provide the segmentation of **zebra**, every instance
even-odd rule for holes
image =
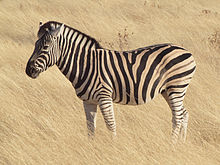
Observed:
[[[180,139],[185,142],[186,136],[188,119],[189,115],[183,104],[184,97],[188,86],[192,78],[195,71],[196,65],[191,53],[184,48],[170,43],[158,44],[127,51],[120,51],[105,49],[93,38],[67,25],[54,21],[49,21],[44,24],[40,23],[38,34],[38,40],[36,41],[34,50],[32,55],[28,61],[26,67],[26,74],[30,77],[34,79],[38,77],[40,73],[45,71],[51,66],[56,65],[59,69],[72,84],[78,97],[83,101],[83,105],[86,116],[87,129],[89,137],[95,137],[97,106],[99,107],[107,127],[113,135],[116,135],[116,125],[113,107],[113,103],[117,103],[127,105],[138,105],[146,103],[155,98],[158,94],[162,94],[169,106],[172,112],[172,128],[171,139],[174,144]]]

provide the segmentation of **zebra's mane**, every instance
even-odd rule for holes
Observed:
[[[37,35],[39,36],[37,37],[43,36],[47,31],[48,30],[52,30],[53,27],[57,28],[58,27],[62,25],[62,23],[54,21],[50,21],[46,23],[41,26],[39,30]],[[88,38],[93,42],[94,42],[95,46],[97,49],[102,48],[97,40],[90,36],[86,34],[81,32],[78,30],[71,27],[67,25],[64,25],[64,26],[69,28],[70,29],[71,29],[79,33],[80,34],[81,34]]]

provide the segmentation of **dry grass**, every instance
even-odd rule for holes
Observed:
[[[204,164],[220,164],[220,88],[219,69],[220,63],[219,35],[220,21],[220,3],[216,0],[196,0],[192,1],[162,0],[153,1],[121,0],[93,0],[89,1],[85,0],[77,1],[68,0],[62,1],[42,1],[14,0],[9,3],[7,0],[0,0],[0,88],[0,164],[81,164],[169,164],[173,165]],[[171,120],[171,112],[161,96],[148,104],[138,107],[115,105],[115,110],[118,129],[118,135],[116,140],[112,141],[100,113],[98,114],[97,135],[95,141],[87,141],[85,118],[81,101],[77,98],[71,85],[55,66],[44,73],[36,80],[32,80],[26,76],[24,70],[28,59],[32,53],[39,22],[53,20],[63,22],[84,32],[96,38],[101,42],[102,46],[112,49],[131,49],[158,43],[169,42],[184,46],[192,52],[197,62],[197,70],[194,78],[188,90],[184,105],[190,113],[190,119],[188,135],[186,144],[172,148],[170,144]]]

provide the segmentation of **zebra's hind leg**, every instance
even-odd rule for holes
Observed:
[[[189,116],[188,112],[185,110],[184,105],[183,107],[185,112],[183,116],[182,126],[180,132],[180,138],[181,138],[183,142],[185,142],[187,133],[188,120]]]
[[[92,138],[93,137],[95,133],[96,123],[97,105],[93,104],[91,104],[87,102],[84,101],[83,103],[84,107],[84,109],[86,116],[87,124],[88,132],[88,136]]]
[[[185,142],[187,130],[188,118],[188,113],[184,107],[183,105],[183,101],[185,94],[186,89],[178,88],[170,88],[162,93],[163,96],[167,102],[170,107],[172,111],[172,125],[173,123],[172,131],[172,142],[175,144],[178,140],[180,137],[182,141]]]
[[[112,98],[108,97],[101,97],[99,100],[99,106],[102,114],[104,118],[104,120],[108,129],[113,133],[113,138],[115,137],[116,133],[116,125],[114,113],[113,107]]]

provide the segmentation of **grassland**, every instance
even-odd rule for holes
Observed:
[[[0,0],[0,164],[12,165],[53,164],[77,164],[121,164],[138,164],[189,165],[193,164],[214,165],[220,164],[220,56],[220,4],[218,0],[196,0],[192,1],[164,0],[114,0],[110,1],[104,0],[84,0],[78,1],[66,0],[62,2],[58,0],[39,1],[19,0]],[[105,126],[100,111],[98,114],[96,139],[92,141],[88,140],[84,113],[82,103],[76,96],[73,88],[56,67],[51,68],[36,80],[32,80],[25,75],[25,67],[28,59],[32,53],[36,39],[39,21],[45,22],[50,20],[56,20],[67,24],[97,39],[103,47],[120,50],[126,50],[159,43],[170,42],[183,46],[192,52],[197,64],[197,70],[185,97],[185,106],[190,114],[187,142],[183,145],[177,145],[175,149],[171,147],[170,141],[171,123],[171,113],[166,103],[161,96],[145,105],[136,107],[115,105],[115,112],[117,124],[117,137],[113,142]]]

